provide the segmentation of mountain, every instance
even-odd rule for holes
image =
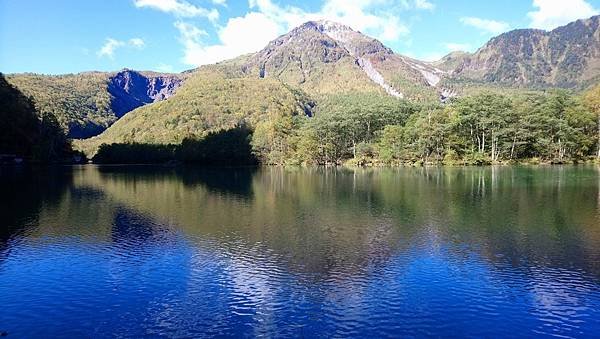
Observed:
[[[162,100],[172,96],[185,78],[185,74],[163,74],[151,72],[136,72],[129,69],[114,73],[90,72],[75,74],[53,76],[34,74],[15,74],[7,76],[8,82],[20,90],[27,96],[32,98],[37,108],[42,114],[49,113],[54,114],[69,137],[77,139],[90,137],[99,134],[121,117],[130,111],[146,104]]]
[[[265,79],[244,77],[230,78],[209,66],[196,71],[184,84],[172,98],[139,108],[127,114],[100,135],[89,139],[76,141],[75,146],[92,156],[101,144],[122,143],[178,144],[188,137],[198,138],[206,136],[210,132],[231,129],[244,122],[253,126],[260,122],[283,116],[309,115],[312,103],[301,91],[292,88],[275,79]]]
[[[186,81],[174,96],[167,100],[139,108],[127,114],[99,136],[75,144],[92,155],[101,143],[179,143],[186,137],[204,137],[207,133],[234,127],[242,121],[254,126],[260,122],[281,117],[312,115],[320,102],[332,102],[327,98],[344,94],[365,95],[386,98],[405,99],[422,102],[435,102],[439,100],[440,92],[435,86],[440,80],[444,72],[428,64],[396,54],[380,42],[346,26],[326,21],[311,21],[300,26],[274,40],[259,52],[212,65],[203,66],[190,73]]]
[[[244,74],[262,78],[269,77],[276,78],[287,84],[298,87],[310,94],[318,96],[334,93],[355,92],[372,92],[385,93],[395,97],[418,101],[437,100],[438,95],[435,86],[444,72],[430,65],[395,53],[380,42],[346,26],[329,21],[310,21],[269,43],[264,49],[244,60],[241,64]]]
[[[111,108],[118,118],[135,109],[144,105],[168,99],[173,95],[182,82],[182,76],[174,74],[164,74],[149,72],[142,73],[129,70],[125,70],[111,76],[108,81],[108,91],[112,97],[111,104]]]
[[[600,71],[598,26],[600,16],[586,20],[581,20],[549,32],[529,29],[509,32],[492,39],[474,54],[455,52],[436,62],[423,62],[395,53],[379,41],[343,25],[327,21],[310,21],[273,40],[260,51],[177,75],[135,72],[127,70],[115,74],[91,73],[60,77],[41,77],[42,88],[57,86],[55,90],[42,91],[47,96],[32,93],[37,102],[46,105],[86,103],[81,107],[64,112],[71,136],[84,135],[71,126],[112,126],[96,137],[75,144],[91,153],[102,143],[179,143],[187,137],[201,138],[212,132],[234,127],[241,123],[254,125],[283,117],[321,114],[320,107],[329,106],[340,98],[356,96],[366,98],[365,102],[376,103],[378,98],[390,98],[428,104],[444,102],[449,98],[482,90],[509,91],[553,87],[579,88],[595,82]],[[27,94],[27,74],[9,78]]]
[[[502,34],[492,39],[472,55],[448,56],[439,63],[441,68],[450,65],[455,61],[455,67],[447,69],[451,71],[450,78],[458,82],[463,81],[471,81],[508,86],[529,87],[537,88],[552,87],[574,88],[586,87],[595,83],[600,77],[600,15],[584,20],[579,20],[550,31],[531,29],[520,29]]]
[[[448,54],[441,59],[437,61],[431,62],[430,64],[448,73],[453,71],[458,68],[458,66],[462,64],[465,60],[467,58],[471,56],[471,54],[467,52],[461,51],[456,51]]]

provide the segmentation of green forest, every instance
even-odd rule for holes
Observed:
[[[83,159],[82,155],[72,150],[70,141],[68,140],[55,115],[50,112],[39,112],[33,99],[26,96],[6,81],[5,77],[0,72],[0,131],[0,164],[4,161],[3,157],[20,157],[28,162],[39,163],[71,162],[75,159]]]
[[[245,100],[232,100],[231,96],[221,97],[222,105],[206,105],[201,112],[197,107],[202,104],[187,98],[184,90],[178,99],[153,105],[148,109],[164,108],[177,113],[178,123],[173,125],[170,114],[161,114],[161,119],[146,119],[143,110],[132,113],[139,123],[137,131],[146,133],[144,140],[112,138],[108,132],[104,139],[95,138],[85,142],[97,144],[93,159],[97,163],[190,163],[206,165],[309,165],[389,166],[410,165],[478,165],[522,163],[578,163],[600,160],[600,85],[583,93],[561,90],[531,91],[482,91],[454,99],[446,103],[416,103],[377,93],[353,93],[325,95],[318,98],[269,82],[259,91],[249,82],[238,85]],[[36,162],[62,161],[74,155],[59,122],[52,112],[38,111],[36,103],[2,79],[2,102],[8,103],[0,117],[3,130],[1,154],[16,154]],[[206,127],[186,124],[189,132],[177,140],[169,137],[179,130],[182,118],[204,116]],[[118,126],[110,130],[113,134],[119,131]],[[220,86],[221,82],[216,81],[210,86]],[[178,110],[170,107],[179,103]]]
[[[201,139],[186,138],[181,145],[162,145],[122,144],[102,145],[94,160],[103,163],[143,162],[148,163],[163,163],[171,160],[204,164],[250,164],[256,162],[269,165],[335,165],[368,166],[429,165],[477,165],[523,163],[551,163],[558,164],[594,161],[600,157],[598,144],[600,133],[600,85],[583,94],[575,94],[562,90],[552,90],[545,92],[524,92],[518,95],[486,92],[456,99],[449,103],[420,105],[377,94],[353,94],[329,96],[318,101],[311,117],[298,112],[291,114],[272,114],[252,123],[242,119],[234,129],[213,132]],[[132,154],[144,154],[141,159]]]
[[[446,105],[432,105],[420,106],[393,99],[384,100],[380,97],[364,96],[338,96],[319,106],[314,118],[294,117],[283,117],[258,124],[252,139],[253,150],[263,163],[274,164],[316,164],[393,165],[415,164],[478,165],[518,162],[539,163],[567,163],[588,161],[600,157],[598,145],[600,130],[600,85],[581,96],[561,90],[523,93],[518,95],[506,95],[493,92],[482,93],[457,99]]]

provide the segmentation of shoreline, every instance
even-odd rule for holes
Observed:
[[[193,167],[212,169],[232,168],[241,169],[276,168],[325,168],[348,169],[365,169],[408,168],[471,168],[478,167],[482,168],[491,167],[548,167],[571,166],[586,166],[595,165],[600,166],[600,161],[596,160],[587,160],[585,161],[575,161],[558,163],[549,161],[537,162],[522,161],[516,162],[503,162],[484,164],[458,163],[422,163],[375,164],[371,163],[362,165],[350,164],[348,162],[340,164],[320,164],[316,165],[296,164],[271,164],[245,165],[212,165],[188,163],[95,163],[91,162],[85,163],[30,163],[0,164],[0,168],[39,168],[62,167],[85,167],[89,166],[112,167],[153,167],[170,168]]]

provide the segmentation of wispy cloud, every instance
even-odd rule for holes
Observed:
[[[107,38],[104,44],[97,53],[98,57],[107,57],[111,59],[114,59],[114,53],[116,49],[125,45],[125,43],[121,41],[111,38]]]
[[[141,49],[145,47],[145,43],[143,39],[139,38],[133,38],[127,41],[118,40],[110,37],[105,40],[105,42],[97,52],[97,57],[106,57],[110,59],[114,59],[116,50],[120,48],[130,46],[128,47],[133,47],[137,49]]]
[[[435,9],[435,5],[431,2],[427,0],[415,0],[415,7],[418,9],[428,10],[432,10]]]
[[[590,17],[598,14],[598,10],[594,8],[591,4],[584,0],[533,0],[534,11],[528,13],[528,16],[531,21],[530,26],[533,28],[551,30],[560,26],[576,20]]]
[[[398,2],[400,3],[399,4],[403,9],[407,10],[411,9],[422,10],[434,10],[436,6],[435,5],[432,1],[428,0],[402,0]],[[385,1],[379,1],[383,3]]]
[[[503,33],[509,30],[510,26],[508,23],[500,21],[485,19],[474,17],[464,17],[460,19],[461,23],[469,26],[474,27],[485,33],[498,34]]]
[[[134,5],[139,8],[147,7],[164,12],[172,14],[178,17],[186,18],[197,17],[203,17],[213,21],[219,20],[219,12],[215,9],[209,9],[196,6],[184,0],[134,0]],[[222,0],[213,0],[213,2],[221,5],[226,2]]]
[[[141,49],[145,47],[145,43],[143,39],[139,38],[133,38],[129,40],[129,45],[130,45],[139,49]]]

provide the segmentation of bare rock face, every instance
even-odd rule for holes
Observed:
[[[111,104],[111,108],[118,118],[137,108],[147,104],[167,99],[172,96],[182,83],[182,79],[176,75],[168,75],[151,73],[146,75],[142,73],[130,70],[124,70],[109,78],[108,91],[112,97]]]
[[[327,20],[314,22],[315,28],[322,33],[330,37],[339,43],[351,54],[355,56],[361,57],[368,54],[374,54],[379,53],[387,55],[392,55],[395,53],[377,40],[369,37],[347,26]]]
[[[597,81],[600,66],[600,16],[596,16],[586,20],[579,20],[550,31],[531,29],[521,29],[505,33],[492,39],[475,53],[467,56],[454,69],[453,76],[466,79],[508,85],[541,87],[554,86],[570,88],[588,84]]]
[[[245,73],[263,78],[273,77],[293,86],[298,86],[309,93],[322,94],[344,92],[382,91],[392,96],[400,98],[415,98],[415,92],[427,91],[435,93],[435,88],[443,72],[425,63],[398,55],[379,41],[345,25],[326,20],[320,21],[309,21],[272,41],[262,50],[250,57],[242,68]],[[404,93],[405,88],[410,86],[411,94]]]
[[[350,56],[348,52],[335,40],[323,34],[318,30],[318,26],[313,22],[309,22],[294,29],[288,33],[272,41],[262,50],[253,56],[247,68],[254,70],[258,66],[260,77],[275,76],[288,72],[298,74],[288,74],[291,76],[295,76],[299,75],[296,82],[301,83],[305,82],[305,77],[314,69],[320,68],[324,64],[332,64]]]

